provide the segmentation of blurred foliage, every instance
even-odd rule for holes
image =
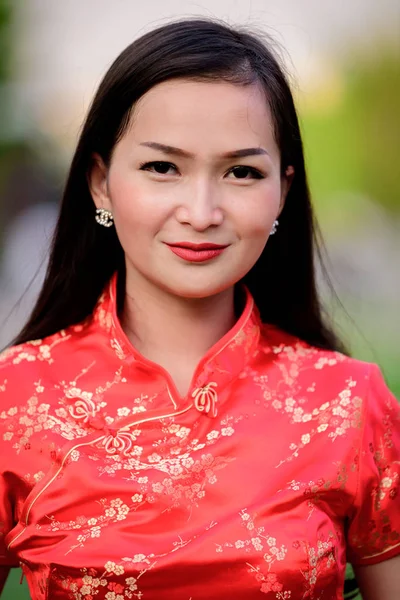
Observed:
[[[8,79],[10,72],[10,64],[9,60],[11,49],[11,45],[12,39],[10,23],[11,23],[11,4],[9,0],[0,0],[0,84]]]
[[[304,111],[303,125],[308,169],[313,192],[319,209],[329,209],[330,197],[336,192],[347,191],[360,193],[379,203],[391,213],[400,213],[400,170],[398,166],[400,123],[400,55],[396,48],[387,47],[383,44],[376,44],[374,55],[353,57],[348,66],[340,66],[338,80],[327,92],[326,103],[318,108],[312,106]]]
[[[307,167],[316,213],[324,231],[333,240],[359,236],[363,229],[365,198],[380,206],[390,219],[400,219],[400,170],[398,166],[400,130],[400,54],[395,46],[382,41],[370,42],[369,51],[363,53],[354,48],[347,52],[347,62],[337,65],[327,62],[327,75],[315,89],[315,93],[306,94],[300,100]],[[374,302],[372,298],[351,297],[334,282],[346,311],[338,310],[335,320],[354,357],[380,364],[391,390],[400,398],[400,373],[398,367],[398,341],[394,324],[398,317],[398,308],[384,302]]]

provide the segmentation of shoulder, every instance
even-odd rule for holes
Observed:
[[[33,369],[28,365],[47,364],[52,364],[54,360],[53,354],[59,354],[59,346],[71,340],[72,335],[72,330],[62,330],[46,338],[29,341],[21,344],[9,347],[0,354],[0,378],[5,375],[18,374],[22,374]]]
[[[309,344],[298,338],[273,327],[268,326],[263,329],[259,346],[260,352],[267,360],[265,364],[274,365],[272,370],[274,383],[283,394],[292,396],[295,392],[303,398],[305,402],[311,402],[311,398],[315,403],[326,402],[332,407],[338,403],[346,407],[349,403],[359,408],[360,413],[364,412],[368,405],[384,402],[388,394],[392,397],[390,401],[393,407],[393,397],[385,382],[380,369],[376,364],[351,357],[337,351],[318,348]],[[400,407],[395,401],[395,408]]]
[[[353,358],[335,350],[323,349],[312,345],[299,338],[270,325],[262,327],[261,344],[263,350],[271,353],[277,363],[295,365],[304,373],[308,372],[316,377],[326,379],[341,377],[351,378],[359,380],[368,380],[371,373],[377,367],[372,363]]]
[[[0,403],[2,410],[2,415],[9,410],[15,410],[18,405],[26,404],[29,398],[35,394],[35,387],[40,387],[42,378],[48,379],[51,365],[54,363],[54,352],[55,344],[63,339],[62,333],[58,333],[48,338],[42,339],[34,340],[8,348],[0,354]]]
[[[367,430],[394,444],[392,437],[396,434],[399,445],[400,419],[400,405],[386,384],[379,367],[375,364],[349,357],[339,352],[317,348],[274,328],[267,327],[263,334],[255,370],[255,377],[260,386],[265,380],[264,395],[267,405],[284,416],[291,424],[308,423],[311,428],[310,435],[324,436],[337,444],[339,440],[348,441],[352,447],[359,448]]]
[[[44,338],[30,341],[18,345],[12,346],[0,353],[0,405],[3,411],[6,407],[26,403],[29,398],[35,394],[36,388],[41,389],[45,384],[50,386],[52,381],[64,378],[74,363],[77,351],[87,337],[85,333],[87,329],[86,324],[78,324]]]

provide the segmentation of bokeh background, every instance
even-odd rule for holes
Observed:
[[[300,113],[314,203],[327,250],[326,265],[337,295],[321,283],[328,309],[346,343],[355,357],[379,363],[392,390],[400,399],[400,174],[399,155],[400,123],[400,0],[165,0],[62,0],[0,0],[0,347],[6,347],[27,318],[43,278],[49,242],[55,221],[64,180],[82,120],[98,83],[115,56],[137,36],[175,17],[194,15],[216,17],[271,34],[289,73]],[[19,586],[15,572],[1,598],[28,599],[25,585]]]

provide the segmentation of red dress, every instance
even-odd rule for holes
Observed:
[[[273,327],[262,325],[250,294],[238,323],[200,360],[187,397],[180,397],[167,371],[143,358],[130,344],[116,317],[115,276],[100,300],[91,319],[48,338],[23,344],[4,353],[0,359],[0,565],[22,566],[34,600],[185,600],[340,599],[342,594],[346,559],[357,565],[373,564],[400,553],[400,504],[399,483],[400,453],[399,405],[387,389],[377,367],[333,352],[316,349]]]

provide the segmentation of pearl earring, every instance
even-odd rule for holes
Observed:
[[[278,219],[277,221],[276,219],[273,224],[272,228],[270,232],[270,235],[272,235],[276,233],[279,223]]]
[[[96,211],[95,219],[97,223],[105,227],[111,227],[113,224],[113,216],[110,210],[99,208]]]

